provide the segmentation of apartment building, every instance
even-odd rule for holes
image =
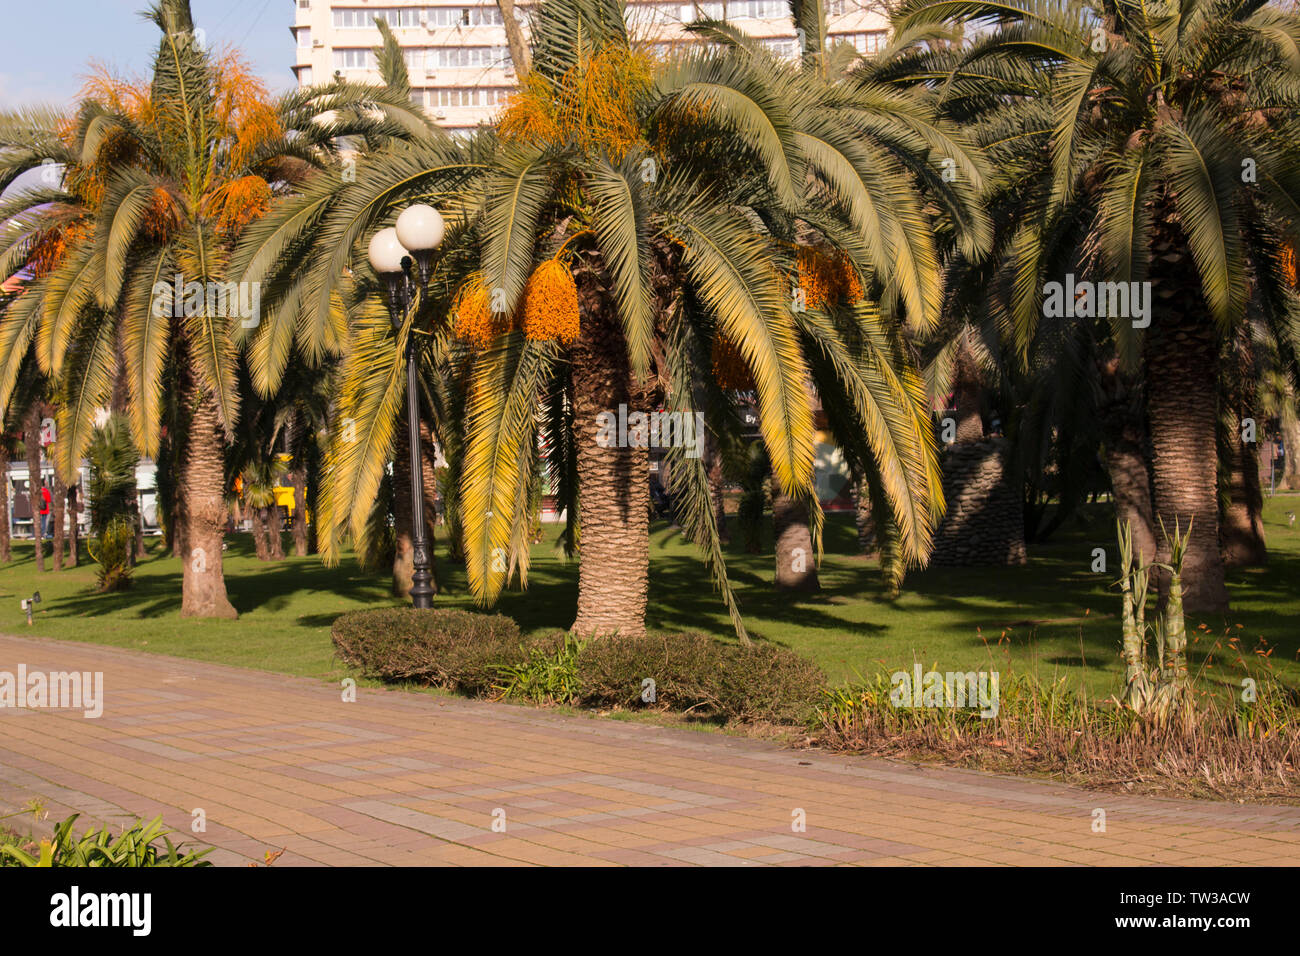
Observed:
[[[337,73],[356,81],[379,82],[374,49],[382,42],[374,18],[386,20],[404,49],[414,95],[441,126],[453,131],[467,131],[492,120],[518,82],[510,58],[501,12],[493,2],[432,3],[425,0],[296,0],[292,28],[297,52],[293,69],[299,85],[326,82]],[[702,17],[728,20],[787,58],[798,55],[798,44],[786,0],[714,0],[692,3],[631,1],[627,18],[633,39],[661,51],[693,41],[682,25]],[[863,54],[878,51],[885,44],[887,23],[879,3],[860,0],[831,0],[828,11],[830,41],[851,43]],[[531,3],[516,3],[516,10],[526,34]]]

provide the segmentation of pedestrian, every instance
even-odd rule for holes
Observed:
[[[49,487],[42,485],[42,504],[39,513],[41,520],[42,536],[49,539],[52,535],[51,496]]]

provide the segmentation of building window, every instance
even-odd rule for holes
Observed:
[[[867,55],[875,54],[883,50],[887,42],[887,31],[868,31],[864,32],[833,35],[829,38],[832,44],[840,42],[845,42],[850,44],[860,53]]]
[[[762,44],[777,57],[792,59],[798,57],[800,53],[797,40],[790,38],[763,39]]]
[[[371,48],[342,48],[334,50],[333,56],[335,70],[361,70],[376,69],[375,54]]]
[[[301,48],[309,48],[311,45],[311,33],[310,28],[302,28],[297,31],[298,45]]]
[[[340,29],[373,29],[375,19],[381,19],[394,29],[416,28],[420,26],[449,27],[498,26],[504,25],[500,10],[493,5],[477,6],[439,6],[421,7],[371,8],[342,7],[333,9],[333,25]]]
[[[426,68],[480,68],[501,67],[508,68],[512,65],[507,47],[435,47],[427,49]]]
[[[748,0],[748,2],[743,2],[730,5],[729,8],[737,18],[761,19],[788,19],[790,15],[788,5],[782,0]]]
[[[336,28],[345,29],[359,29],[374,28],[375,19],[382,19],[393,29],[411,28],[420,26],[422,9],[414,7],[401,8],[337,8],[333,10],[333,23]]]

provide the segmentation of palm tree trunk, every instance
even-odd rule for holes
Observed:
[[[304,520],[307,521],[306,528],[307,554],[317,554],[316,522],[307,518],[307,509],[311,509],[313,515],[317,514],[316,504],[319,490],[320,471],[319,448],[313,435],[305,449],[303,470],[304,490]]]
[[[1225,565],[1229,567],[1260,566],[1267,563],[1268,556],[1262,520],[1262,493],[1258,471],[1258,463],[1253,446],[1240,441],[1239,436],[1234,436],[1228,481],[1228,498],[1221,529],[1221,549]]]
[[[872,510],[870,490],[867,480],[863,478],[854,484],[855,518],[860,556],[876,554],[879,550]]]
[[[256,557],[260,561],[266,562],[270,560],[270,554],[266,530],[267,522],[267,509],[261,506],[246,509],[250,520]]]
[[[1107,442],[1105,449],[1105,463],[1111,482],[1116,521],[1122,526],[1127,524],[1132,530],[1135,559],[1140,563],[1148,563],[1156,559],[1157,547],[1150,487],[1150,478],[1145,456],[1138,445],[1125,438]]]
[[[1300,490],[1300,417],[1293,408],[1288,415],[1285,411],[1281,417],[1281,428],[1285,454],[1283,475],[1281,481],[1282,486],[1290,490]],[[1296,400],[1294,395],[1289,390],[1286,399],[1294,404]]]
[[[294,554],[300,558],[308,554],[308,543],[306,513],[306,482],[304,436],[305,428],[302,410],[295,410],[291,416],[287,431],[287,440],[288,450],[292,457],[290,470],[287,479],[293,491],[293,506],[290,522]]]
[[[8,563],[11,559],[11,540],[9,478],[9,454],[0,448],[0,563]]]
[[[53,570],[62,571],[64,565],[65,535],[64,525],[65,517],[65,508],[67,489],[56,468],[53,479],[51,494],[51,506],[53,554]]]
[[[137,563],[146,557],[143,510],[138,487],[133,480],[133,489],[131,497],[131,510],[134,528],[134,548],[133,559]]]
[[[983,440],[984,434],[981,407],[982,380],[978,364],[969,346],[963,341],[958,347],[955,363],[953,388],[956,419],[955,440],[959,442],[970,442]]]
[[[1225,347],[1221,355],[1223,366],[1223,413],[1220,419],[1220,447],[1221,512],[1220,548],[1226,567],[1259,566],[1268,562],[1262,519],[1263,500],[1258,467],[1258,433],[1251,442],[1244,441],[1247,422],[1257,423],[1258,388],[1254,351],[1249,326],[1243,322],[1235,336]]]
[[[73,569],[79,565],[79,516],[81,509],[78,492],[80,476],[78,476],[78,482],[69,487],[67,493],[67,509],[69,516],[69,543],[68,566]]]
[[[1151,478],[1146,449],[1148,440],[1145,416],[1134,386],[1121,372],[1118,359],[1112,357],[1100,367],[1099,376],[1105,398],[1099,408],[1104,443],[1103,454],[1105,466],[1110,480],[1116,520],[1119,525],[1131,527],[1134,559],[1139,566],[1155,561],[1157,548],[1151,489]]]
[[[302,468],[297,468],[290,474],[289,479],[293,489],[294,505],[291,521],[291,525],[294,556],[301,557],[308,555],[308,541],[306,481],[305,474]]]
[[[42,506],[42,493],[40,430],[41,419],[39,405],[34,404],[27,412],[24,427],[24,444],[28,469],[28,491],[34,531],[35,564],[38,572],[45,571],[44,556],[42,518],[40,514]]]
[[[580,555],[578,609],[572,630],[582,635],[641,636],[645,631],[649,561],[649,449],[621,447],[619,441],[598,443],[599,417],[603,411],[618,416],[622,405],[628,415],[645,407],[643,390],[634,391],[624,340],[601,268],[580,269],[577,276],[583,330],[572,348],[571,360],[580,527],[579,540]]]
[[[182,458],[178,500],[182,501],[183,577],[182,616],[236,618],[238,613],[228,599],[223,569],[223,548],[227,511],[223,493],[224,481],[223,457],[226,440],[215,401],[205,390],[189,381],[182,397],[185,407],[194,409]]]
[[[1200,283],[1182,235],[1174,235],[1170,241],[1156,243],[1153,290],[1159,304],[1144,344],[1148,419],[1153,449],[1152,474],[1154,512],[1158,522],[1163,523],[1158,544],[1160,562],[1169,562],[1170,537],[1178,526],[1185,532],[1191,522],[1192,530],[1182,576],[1185,608],[1200,613],[1226,612],[1229,602],[1219,544],[1217,481],[1217,454],[1219,349],[1215,331],[1200,295]],[[1168,573],[1158,575],[1162,598],[1167,595]]]
[[[772,505],[774,529],[776,568],[775,583],[778,590],[812,592],[820,590],[808,521],[809,515],[805,504],[786,495],[773,475],[772,482]]]
[[[285,556],[283,544],[283,510],[276,500],[267,509],[266,527],[269,553],[271,560],[276,561],[282,560]]]
[[[531,68],[529,50],[516,15],[514,0],[497,0],[497,5],[501,13],[508,46],[515,71],[520,82],[527,75]]]
[[[725,507],[725,478],[722,455],[716,436],[707,429],[705,435],[704,449],[711,500],[715,523],[720,540],[724,544],[728,544],[730,540]]]

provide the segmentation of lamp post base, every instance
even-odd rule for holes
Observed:
[[[423,554],[421,549],[417,549],[410,593],[413,607],[417,609],[432,609],[434,590],[432,586],[432,575],[428,565],[427,555]]]

